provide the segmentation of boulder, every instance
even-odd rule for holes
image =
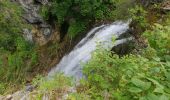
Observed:
[[[33,39],[32,32],[28,29],[23,29],[23,35],[26,41],[28,41],[32,43],[33,43]]]
[[[170,1],[166,1],[164,2],[163,2],[161,6],[162,10],[166,11],[170,11]]]

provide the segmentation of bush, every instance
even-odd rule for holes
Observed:
[[[169,82],[170,82],[169,77],[168,79],[170,73],[169,70],[170,67],[169,62],[161,62],[158,57],[153,56],[152,59],[148,59],[144,57],[141,56],[143,55],[129,55],[119,58],[119,56],[113,54],[109,51],[103,50],[99,50],[95,52],[94,53],[89,63],[85,65],[84,70],[84,72],[87,77],[87,82],[82,86],[87,88],[86,89],[86,90],[81,91],[80,93],[84,93],[87,95],[89,95],[92,100],[95,99],[105,99],[128,100],[138,99],[143,100],[168,100],[170,96],[170,94],[169,89],[170,91]]]
[[[170,33],[170,28],[169,24],[168,26],[163,26],[159,24],[155,24],[153,27],[153,30],[151,31],[147,31],[143,33],[145,34],[143,34],[148,40],[150,44],[150,46],[156,50],[159,57],[166,59],[167,57],[170,58],[170,44],[169,46],[170,42],[170,36],[169,31]]]
[[[43,15],[45,15],[44,19],[45,18],[49,18],[50,14],[52,17],[52,18],[56,19],[57,22],[60,26],[64,21],[68,21],[70,25],[69,30],[68,32],[69,36],[74,37],[79,33],[84,31],[86,28],[88,24],[88,23],[97,21],[98,20],[103,20],[112,19],[113,17],[113,13],[109,13],[116,9],[116,0],[99,0],[101,1],[95,0],[62,0],[64,1],[56,0],[52,0],[51,5],[51,6],[45,8],[49,10],[46,10],[42,9]],[[85,21],[87,24],[82,25]],[[74,20],[75,22],[72,21]],[[78,26],[79,25],[81,26]]]
[[[15,84],[20,84],[25,81],[26,75],[29,70],[32,69],[33,63],[34,65],[37,59],[37,55],[35,50],[34,45],[24,40],[23,36],[22,35],[22,29],[25,28],[30,28],[29,25],[25,24],[21,17],[22,13],[22,11],[21,7],[17,4],[13,3],[8,0],[1,0],[0,3],[0,47],[0,84],[4,84],[3,86],[5,89],[5,91],[8,91],[9,87],[12,91],[11,87],[11,83],[16,89],[18,85],[15,86]],[[1,89],[4,93],[3,89]],[[2,93],[1,90],[0,93]]]
[[[37,90],[36,93],[31,94],[30,96],[32,99],[41,100],[42,100],[43,97],[46,96],[51,100],[57,99],[62,97],[59,96],[61,96],[66,93],[67,93],[67,91],[72,85],[71,78],[67,77],[60,73],[55,74],[52,78],[46,79],[48,78],[42,78],[41,76],[37,76],[33,81],[34,86],[38,86],[36,90]]]
[[[136,25],[139,25],[139,27],[144,28],[146,28],[148,25],[146,17],[147,11],[140,5],[135,5],[135,7],[130,9],[130,11],[129,9],[130,15],[133,21]]]

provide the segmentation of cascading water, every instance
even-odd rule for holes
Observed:
[[[72,76],[77,79],[80,79],[82,76],[82,68],[81,63],[86,63],[91,57],[91,53],[95,50],[98,43],[100,43],[103,47],[107,49],[111,49],[112,47],[123,43],[127,41],[133,39],[131,38],[132,37],[123,39],[119,40],[116,40],[113,44],[112,40],[113,36],[116,38],[117,38],[122,34],[126,32],[129,28],[129,22],[124,23],[122,22],[115,22],[109,25],[102,25],[91,30],[84,39],[81,40],[69,54],[64,56],[58,65],[50,71],[48,76],[53,76],[55,73],[62,72],[66,75],[71,76]]]

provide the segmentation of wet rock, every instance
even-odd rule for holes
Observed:
[[[41,46],[47,44],[51,39],[52,41],[53,37],[52,35],[51,37],[52,31],[53,33],[51,25],[47,24],[43,19],[43,17],[39,14],[39,10],[42,5],[43,3],[43,5],[48,3],[48,0],[12,0],[13,2],[17,2],[21,5],[24,10],[24,12],[22,16],[24,20],[26,20],[29,24],[33,24],[33,26],[34,28],[30,30],[26,29],[23,29],[23,35],[27,41],[34,42],[39,45]]]
[[[34,4],[34,0],[16,0],[16,2],[19,2],[24,10],[24,13],[23,18],[29,23],[33,24],[42,23],[43,22],[43,18],[38,14],[39,8],[40,8],[39,5]]]
[[[41,30],[44,35],[48,37],[49,36],[51,35],[51,29],[49,28],[42,28]]]
[[[46,44],[50,41],[59,41],[60,37],[59,39],[59,34],[57,30],[52,32],[51,28],[44,28],[38,29],[40,28],[35,28],[32,30],[33,36],[33,38],[34,42],[40,46],[42,46]]]
[[[28,92],[32,92],[34,90],[34,86],[29,84],[27,85],[25,90]]]
[[[133,51],[134,48],[135,50],[135,41],[133,40],[126,42],[122,44],[120,44],[112,48],[112,52],[113,51],[117,54],[121,56],[128,54]]]
[[[25,9],[25,13],[23,17],[28,23],[33,24],[39,24],[44,22],[42,17],[38,14],[39,8],[40,7],[36,5],[32,5],[28,7],[31,9]]]
[[[39,27],[41,28],[41,33],[42,31],[43,35],[47,36],[47,37],[51,35],[52,31],[52,30],[51,26],[45,23],[42,23],[42,25],[41,23]]]

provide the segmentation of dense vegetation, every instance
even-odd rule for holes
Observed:
[[[121,4],[123,0],[84,0],[66,0],[62,1],[58,0],[52,0],[50,6],[47,6],[43,7],[41,12],[45,19],[50,20],[52,17],[60,27],[65,22],[69,25],[67,33],[69,37],[73,38],[80,33],[83,33],[88,27],[88,25],[93,24],[99,21],[113,20],[117,17],[114,16],[116,15],[115,12],[116,8],[117,10],[120,9],[116,6],[121,6],[118,4]]]
[[[99,47],[93,54],[92,59],[88,63],[84,65],[84,73],[88,79],[84,80],[81,80],[80,84],[77,88],[77,92],[69,94],[68,98],[72,100],[76,99],[77,100],[85,99],[92,100],[114,100],[112,99],[121,100],[169,100],[170,98],[170,70],[170,55],[169,57],[170,51],[168,43],[170,42],[168,35],[170,31],[169,28],[170,26],[163,26],[159,24],[155,24],[153,28],[155,30],[148,30],[141,35],[148,40],[148,47],[144,49],[137,53],[132,53],[125,56],[121,57],[113,52],[104,49]],[[61,76],[60,78],[55,78],[51,81],[44,80],[34,81],[36,82],[40,82],[40,87],[38,87],[38,90],[45,91],[38,94],[38,97],[41,98],[44,94],[48,93],[53,98],[59,98],[61,93],[57,90],[64,90],[70,86],[73,86],[69,82],[69,78]],[[63,84],[55,85],[53,84],[67,79],[69,84],[65,84],[65,87],[63,87]],[[54,89],[56,94],[51,94]]]
[[[147,40],[148,38],[149,45],[146,49],[142,50],[140,54],[131,54],[124,56],[120,58],[118,55],[112,54],[112,52],[104,50],[99,50],[95,52],[94,52],[92,60],[87,64],[85,66],[84,72],[87,77],[87,84],[84,85],[90,88],[87,89],[91,91],[89,91],[85,90],[85,93],[90,94],[90,98],[93,99],[107,99],[105,98],[120,100],[130,100],[134,99],[147,100],[169,100],[170,94],[170,89],[169,85],[170,81],[169,79],[170,71],[169,73],[170,63],[170,59],[169,53],[170,55],[170,49],[168,44],[170,41],[167,35],[169,35],[170,29],[169,31],[169,26],[162,26],[158,24],[156,24],[153,31],[147,31],[143,33],[143,34]],[[106,94],[108,95],[103,95]]]
[[[169,13],[160,11],[158,0],[148,0],[149,2],[142,0],[142,4],[137,0],[137,2],[129,0],[58,0],[51,0],[49,5],[44,5],[41,9],[41,13],[45,20],[51,23],[53,23],[61,29],[66,25],[63,24],[68,24],[68,29],[64,29],[69,37],[73,38],[85,32],[93,24],[108,21],[113,21],[119,19],[123,19],[132,18],[132,33],[137,41],[141,39],[147,42],[140,43],[135,46],[142,44],[147,45],[147,47],[141,47],[130,52],[132,53],[121,56],[112,51],[106,50],[100,47],[92,54],[92,58],[88,63],[83,65],[84,67],[83,72],[86,78],[81,80],[79,85],[75,87],[76,92],[68,92],[68,89],[74,87],[75,84],[70,77],[67,77],[62,74],[57,74],[52,79],[48,79],[37,76],[32,82],[36,87],[35,91],[31,92],[30,95],[33,100],[41,100],[44,95],[48,95],[52,100],[63,96],[63,94],[68,93],[68,99],[71,100],[115,100],[166,100],[170,100],[170,34]],[[24,83],[27,76],[29,76],[28,72],[34,69],[34,66],[37,62],[37,53],[35,45],[25,40],[22,33],[22,29],[26,28],[30,28],[32,27],[24,22],[21,17],[23,12],[19,5],[13,2],[13,3],[7,0],[0,0],[0,72],[0,94],[3,94],[9,90],[13,91],[12,86],[16,89],[18,85]],[[157,13],[150,17],[151,13]],[[153,16],[155,17],[154,21],[152,20]],[[145,5],[149,5],[149,7]]]
[[[138,36],[145,39],[144,45],[145,44],[149,45],[147,47],[143,48],[136,52],[135,50],[128,54],[120,57],[119,55],[114,53],[113,51],[109,51],[99,47],[93,54],[92,59],[88,63],[84,65],[83,71],[87,78],[85,80],[81,80],[80,84],[76,88],[77,92],[69,94],[68,99],[73,100],[79,100],[83,99],[94,100],[149,100],[170,100],[170,81],[169,77],[170,73],[170,45],[169,47],[170,40],[169,36],[170,34],[169,17],[166,17],[164,22],[151,24],[147,16],[148,13],[142,5],[136,5],[128,12],[132,19],[135,25],[135,29],[138,29],[135,34]],[[61,88],[57,86],[54,86],[53,82],[59,81],[67,79],[69,81],[68,78],[61,75],[62,77],[51,80],[53,81],[42,80],[38,81],[41,85],[36,89],[45,92],[38,93],[38,98],[42,98],[45,93],[50,94],[51,99],[57,98],[61,98],[61,92],[57,91],[59,90],[63,91],[63,95],[66,89],[72,86],[68,81],[69,84],[65,84],[65,88],[60,83]],[[56,91],[55,94],[52,94],[52,91]],[[169,16],[168,14],[165,16]]]
[[[25,40],[22,35],[22,29],[26,27],[31,27],[26,24],[24,24],[23,20],[21,20],[22,9],[21,8],[18,4],[15,4],[5,0],[1,0],[3,1],[0,1],[0,43],[0,87],[0,93],[2,93],[7,90],[8,90],[7,87],[11,89],[12,84],[16,88],[15,84],[24,82],[26,76],[26,72],[28,72],[31,68],[31,67],[36,61],[36,53],[34,50],[34,49],[33,45]]]

